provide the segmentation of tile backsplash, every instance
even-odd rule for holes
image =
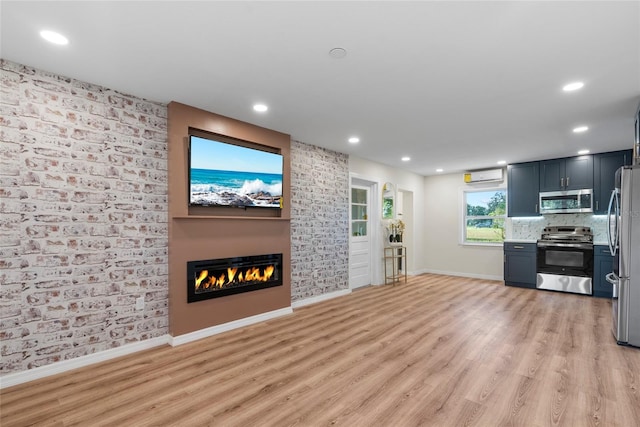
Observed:
[[[568,226],[566,225],[591,227],[594,237],[594,243],[599,244],[606,244],[607,240],[607,215],[578,214],[553,214],[537,217],[515,218],[508,218],[506,231],[507,239],[516,240],[537,240],[541,235],[543,228],[549,226]]]

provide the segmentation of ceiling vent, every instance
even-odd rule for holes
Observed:
[[[491,182],[504,181],[503,173],[503,169],[499,168],[500,169],[493,169],[476,171],[468,172],[464,174],[464,182],[469,184],[474,183]]]

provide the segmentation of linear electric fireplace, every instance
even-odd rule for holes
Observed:
[[[282,285],[282,254],[263,255],[251,256],[206,260],[187,262],[187,285],[188,303],[240,293],[252,291]]]

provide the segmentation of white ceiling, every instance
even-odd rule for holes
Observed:
[[[496,160],[516,162],[574,155],[583,147],[598,152],[631,148],[633,140],[633,115],[640,99],[640,1],[564,2],[460,2],[394,1],[254,2],[174,1],[44,2],[1,1],[1,58],[164,103],[173,100],[292,135],[294,139],[426,175],[432,175],[438,167],[450,172],[496,166]],[[71,40],[66,47],[50,45],[37,35],[42,28],[60,31]],[[584,80],[585,88],[575,93],[562,93],[563,84],[576,80]],[[257,115],[250,107],[257,101],[269,104],[269,112]],[[328,54],[334,47],[346,48],[347,56],[337,60]],[[572,134],[573,127],[584,124],[591,129],[584,134]],[[362,139],[356,146],[346,142],[354,134]],[[411,162],[401,162],[401,156],[411,156]]]

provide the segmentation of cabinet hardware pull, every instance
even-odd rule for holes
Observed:
[[[513,248],[516,249],[524,249],[524,247],[519,245],[514,245]]]
[[[566,177],[566,185],[568,188],[569,184],[570,177]]]
[[[599,201],[596,201],[596,211],[599,210]]]
[[[565,186],[564,183],[564,178],[565,177],[561,178],[560,182],[560,186],[561,188]]]
[[[536,202],[535,207],[535,212],[538,213],[539,213],[538,209],[538,205]]]

